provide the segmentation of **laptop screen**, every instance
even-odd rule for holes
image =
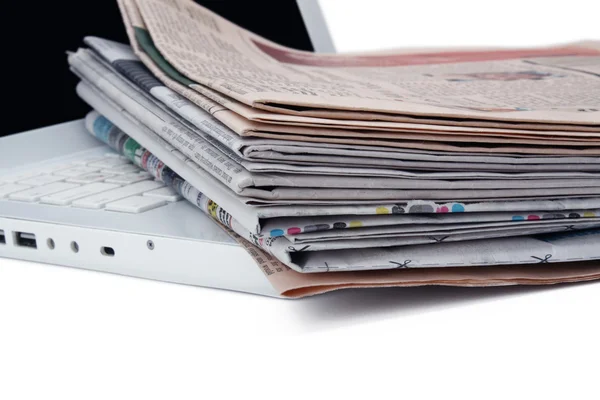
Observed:
[[[258,1],[207,0],[194,0],[198,3],[210,9],[216,13],[244,28],[282,45],[301,50],[314,51],[313,47],[298,6],[296,0]]]

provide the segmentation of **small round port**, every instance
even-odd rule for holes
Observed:
[[[50,250],[54,250],[55,248],[55,243],[53,239],[52,238],[48,238],[47,241],[47,245]]]
[[[115,256],[115,252],[113,248],[111,247],[103,246],[100,251],[102,255],[110,257],[114,257]]]
[[[155,246],[152,240],[148,240],[147,242],[147,246],[149,250],[154,250]]]
[[[79,246],[77,242],[73,241],[72,241],[70,245],[71,249],[74,253],[78,253],[79,251]]]

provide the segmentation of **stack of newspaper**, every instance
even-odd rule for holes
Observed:
[[[89,131],[168,184],[210,216],[285,265],[299,272],[315,272],[434,267],[463,267],[582,261],[600,258],[600,43],[591,42],[551,48],[511,50],[417,51],[343,55],[323,55],[291,50],[252,34],[188,0],[118,0],[132,47],[91,36],[85,39],[87,47],[69,55],[70,68],[81,78],[77,93],[95,109],[87,118]]]

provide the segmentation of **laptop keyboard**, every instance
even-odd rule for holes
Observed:
[[[161,182],[154,180],[152,175],[136,166],[124,157],[113,154],[108,154],[102,157],[88,158],[62,164],[47,166],[0,177],[0,199],[12,201],[29,202],[66,207],[71,207],[129,213],[141,213],[182,200],[181,196]]]

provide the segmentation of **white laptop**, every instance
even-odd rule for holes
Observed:
[[[84,120],[79,120],[0,138],[0,258],[10,258],[89,269],[165,281],[248,292],[274,296],[278,295],[254,261],[241,246],[199,210],[157,181],[144,177],[137,167],[91,136],[86,130]],[[318,2],[304,0],[298,5],[313,45],[317,51],[334,51]]]

